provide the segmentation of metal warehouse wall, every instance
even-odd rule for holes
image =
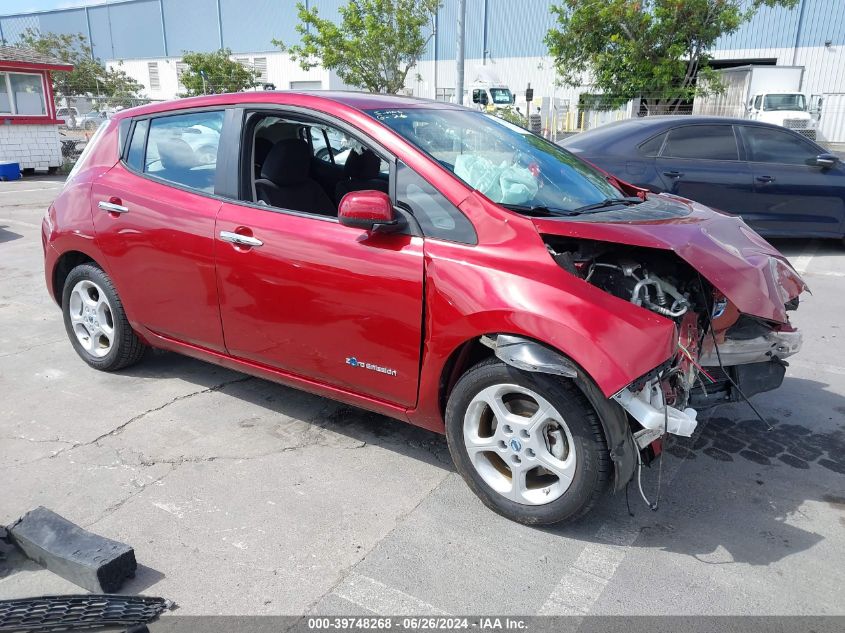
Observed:
[[[297,42],[295,0],[126,0],[97,6],[0,17],[0,36],[14,44],[26,27],[59,33],[82,33],[90,36],[95,55],[102,60],[178,56],[187,50],[209,51],[224,46],[239,54],[277,51],[270,41],[275,38],[291,44]],[[754,48],[758,57],[783,55],[783,50],[798,47],[835,47],[845,45],[845,0],[802,0],[795,10],[762,8],[753,21],[719,42],[719,51],[747,51]],[[467,0],[467,59],[484,58],[485,42],[488,58],[542,57],[546,54],[544,36],[554,22],[550,9],[555,0]],[[455,24],[457,0],[445,0],[437,19],[437,36],[425,59],[452,60],[455,55]],[[347,0],[305,0],[308,6],[317,8],[324,17],[336,20],[339,8]],[[790,64],[794,60],[778,60]]]

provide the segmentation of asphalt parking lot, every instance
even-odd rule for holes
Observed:
[[[95,532],[133,545],[141,568],[124,590],[174,599],[183,614],[425,613],[478,614],[784,614],[845,615],[842,593],[845,548],[845,244],[797,240],[776,243],[804,275],[813,292],[793,318],[806,339],[780,390],[754,399],[774,428],[770,432],[740,403],[708,412],[693,439],[676,441],[667,453],[659,511],[649,511],[631,486],[629,517],[624,494],[612,497],[583,522],[566,528],[536,529],[510,523],[484,508],[454,472],[443,437],[330,401],[173,354],[153,353],[140,365],[116,374],[97,373],[77,358],[66,338],[60,313],[44,289],[39,231],[41,217],[62,181],[37,176],[0,187],[0,525],[41,504]],[[0,598],[79,592],[77,587],[13,555],[0,563]],[[658,473],[645,472],[644,487],[654,493]]]

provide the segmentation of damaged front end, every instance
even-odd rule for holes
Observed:
[[[708,217],[695,205],[692,212],[680,213],[682,222],[629,222],[617,224],[545,222],[539,227],[551,257],[565,270],[609,294],[675,322],[674,348],[662,364],[611,396],[636,422],[631,429],[641,451],[666,433],[689,437],[697,427],[697,410],[775,389],[783,382],[787,358],[801,349],[801,334],[790,325],[787,312],[798,307],[798,296],[807,286],[778,252],[737,219],[707,211]],[[661,211],[682,206],[680,202],[661,200]],[[550,235],[548,229],[558,226],[567,228]]]

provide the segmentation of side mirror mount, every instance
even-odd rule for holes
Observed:
[[[399,224],[389,196],[385,192],[374,190],[348,192],[341,200],[338,209],[338,217],[341,225],[363,229],[369,232],[376,232],[383,227],[394,226]]]
[[[835,166],[839,161],[838,156],[828,153],[818,155],[815,159],[815,165],[824,168],[829,168]]]

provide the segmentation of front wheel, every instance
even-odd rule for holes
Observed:
[[[127,319],[121,302],[110,278],[102,269],[92,264],[83,264],[73,269],[68,276],[63,289],[62,306],[64,321],[67,333],[76,352],[90,366],[103,371],[114,371],[138,362],[147,348],[132,329]]]
[[[446,413],[446,431],[451,454],[458,471],[477,496],[489,507],[505,517],[524,524],[542,525],[575,520],[587,513],[608,487],[613,466],[596,412],[572,380],[549,375],[522,371],[494,359],[475,366],[462,376],[449,397]]]

